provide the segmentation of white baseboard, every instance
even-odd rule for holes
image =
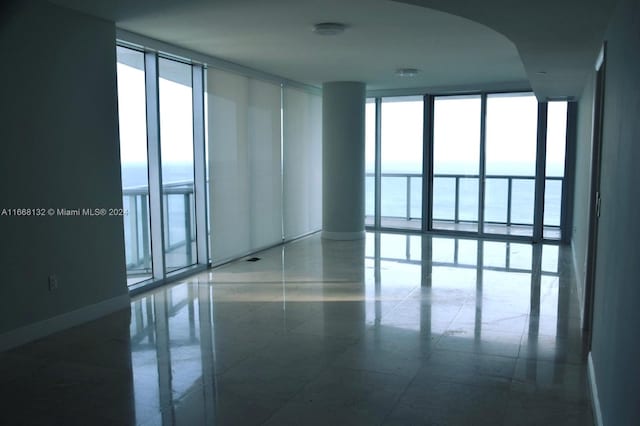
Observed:
[[[211,264],[211,268],[216,268],[221,266],[241,259],[249,256],[256,255],[261,252],[267,250],[287,244],[307,237],[320,232],[320,230],[318,229],[296,236],[292,237],[288,237],[279,242],[272,244],[256,248],[246,252],[237,255],[233,255],[227,258],[217,259],[213,260]]]
[[[363,231],[349,232],[340,232],[326,231],[322,231],[322,238],[330,240],[340,240],[344,241],[351,240],[360,240],[366,238],[366,233],[363,229]]]
[[[40,321],[0,334],[0,351],[11,349],[52,334],[99,318],[130,306],[130,297],[128,293],[123,295],[112,298],[59,315]]]
[[[588,376],[590,388],[591,397],[594,420],[597,426],[604,426],[600,405],[597,386],[596,382],[596,378],[592,355],[589,351],[588,358]]]
[[[585,323],[584,322],[584,286],[585,284],[584,279],[581,275],[577,262],[574,242],[572,241],[570,245],[571,246],[571,250],[575,281],[576,291],[578,299],[579,307],[581,324]]]

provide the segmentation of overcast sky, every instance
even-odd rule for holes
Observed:
[[[487,173],[512,173],[534,175],[535,167],[537,102],[533,95],[521,96],[489,96],[487,110],[487,140],[486,145]],[[479,169],[480,97],[444,97],[436,99],[434,137],[435,173],[454,173],[477,174]],[[421,98],[414,97],[407,101],[382,102],[382,144],[383,172],[421,172],[423,111]],[[163,163],[193,163],[192,127],[191,88],[170,80],[160,79],[161,142]],[[118,63],[118,79],[121,158],[123,163],[146,163],[146,144],[144,74],[142,70]],[[547,160],[548,174],[561,173],[564,161],[566,102],[551,102],[549,106]],[[366,159],[367,171],[372,172],[374,165],[374,125],[375,105],[369,101],[367,105]],[[515,167],[507,167],[504,163],[512,163]]]

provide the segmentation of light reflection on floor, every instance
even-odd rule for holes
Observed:
[[[567,402],[569,421],[574,417],[582,422],[590,417],[582,375],[562,384],[565,369],[582,369],[577,312],[571,275],[559,273],[570,265],[557,246],[411,235],[369,233],[365,242],[330,242],[314,237],[263,253],[257,263],[238,262],[200,276],[190,282],[138,298],[133,304],[132,337],[146,327],[134,319],[155,312],[155,327],[170,332],[147,350],[158,351],[154,359],[137,345],[132,345],[133,372],[148,367],[149,358],[159,361],[151,369],[167,376],[134,381],[142,412],[158,411],[165,423],[175,423],[180,407],[189,406],[190,420],[226,424],[295,423],[299,421],[321,424],[332,421],[403,422],[441,421],[445,424],[462,424],[479,415],[490,415],[479,423],[500,424],[515,413],[528,416],[526,404],[530,384],[539,404],[553,404],[548,420],[570,425],[559,402],[538,391],[538,370],[553,377],[554,398],[556,386],[571,388]],[[357,375],[379,386],[395,379],[381,413],[362,413],[381,397],[359,387],[333,395],[342,384],[339,372]],[[432,413],[429,401],[416,401],[412,391],[424,378],[462,386],[451,391],[452,399]],[[471,387],[486,387],[484,395],[494,396],[485,409],[470,402],[468,414],[451,412],[457,398]],[[443,364],[438,373],[429,362],[434,359]],[[171,388],[149,392],[157,383]],[[150,405],[148,395],[159,395],[159,400]],[[333,415],[319,410],[331,406]]]
[[[579,314],[568,248],[560,246],[412,235],[368,233],[365,241],[348,242],[326,241],[316,235],[261,253],[259,262],[239,261],[133,298],[130,313],[115,315],[4,354],[2,365],[15,399],[22,400],[34,392],[40,401],[56,401],[28,411],[37,420],[52,412],[69,425],[81,417],[88,424],[192,425],[315,424],[574,425],[592,425],[582,351]],[[73,409],[75,399],[100,402]],[[94,385],[101,379],[115,382],[106,390]],[[36,380],[27,367],[46,373]],[[78,374],[90,374],[91,380],[77,380]]]

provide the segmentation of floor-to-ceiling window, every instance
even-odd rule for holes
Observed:
[[[147,285],[181,278],[215,263],[222,263],[279,243],[319,231],[321,226],[322,147],[321,143],[322,101],[318,89],[238,66],[230,70],[206,67],[207,57],[193,52],[196,61],[164,51],[120,40],[117,45],[123,197],[127,267],[130,290],[135,293]]]
[[[194,264],[197,260],[195,242],[194,158],[193,141],[192,84],[191,65],[159,57],[159,92],[161,159],[162,165],[162,184],[165,257],[165,267],[168,272]]]
[[[164,224],[165,265],[167,272],[191,265],[196,262],[195,235],[195,204],[194,200],[193,127],[191,65],[164,58],[158,60],[159,77],[160,121],[160,143],[162,166],[162,192],[164,208],[163,216]]]
[[[366,159],[367,163],[366,225],[370,227],[409,229],[443,232],[468,232],[484,235],[504,235],[528,239],[560,239],[563,222],[562,208],[566,203],[565,162],[568,119],[566,101],[540,103],[532,92],[501,93],[412,97],[385,97],[368,100]],[[375,152],[380,152],[380,176],[376,177]],[[429,221],[421,227],[423,211]],[[430,175],[423,186],[423,172]],[[380,196],[376,198],[376,186],[380,187]],[[382,106],[376,113],[375,107],[378,103]],[[375,222],[376,215],[380,215],[380,223]]]
[[[147,168],[147,141],[144,53],[119,46],[117,50],[117,70],[121,168],[121,174],[123,190],[124,228],[125,249],[128,283],[133,284],[150,278],[152,271],[149,205],[149,190]]]
[[[537,117],[538,103],[534,95],[530,93],[491,94],[487,97],[486,130],[484,232],[490,234],[508,234],[533,236],[536,163],[537,131],[538,121]]]
[[[557,239],[561,237],[563,189],[565,170],[566,136],[567,134],[567,107],[568,105],[566,101],[548,102],[547,117],[545,179],[544,208],[544,216],[543,220],[544,228],[544,238]]]
[[[186,63],[157,53],[123,45],[117,45],[119,118],[124,215],[123,219],[128,283],[135,290],[151,282],[173,277],[178,271],[201,262],[201,269],[207,264],[206,235],[206,222],[202,221],[198,224],[197,217],[205,215],[206,196],[202,189],[205,185],[204,158],[204,110],[202,65]],[[196,168],[196,160],[204,164]],[[202,172],[196,178],[196,169]]]
[[[410,97],[391,97],[382,99],[381,116],[381,226],[415,229],[421,229],[422,207],[422,174],[423,152],[423,98],[415,95]]]
[[[440,96],[435,98],[433,120],[433,201],[432,228],[478,232],[479,201],[481,122],[481,98],[478,94],[470,96]]]
[[[365,107],[365,225],[369,226],[374,225],[375,213],[375,166],[376,158],[375,154],[376,150],[376,106],[375,99],[368,98]]]

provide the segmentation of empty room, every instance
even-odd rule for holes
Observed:
[[[389,0],[316,1],[146,0],[9,0],[0,5],[0,146],[0,425],[519,425],[632,426],[640,419],[640,265],[637,248],[640,237],[640,121],[640,0],[487,1]]]

